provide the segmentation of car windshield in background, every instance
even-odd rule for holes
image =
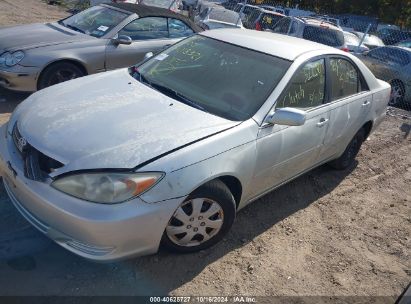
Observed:
[[[142,65],[138,69],[133,75],[136,79],[173,98],[196,108],[227,119],[238,121],[243,121],[253,116],[266,100],[283,76],[291,64],[290,61],[254,51],[202,36],[197,35],[183,41],[168,49]]]
[[[338,47],[344,45],[344,36],[342,31],[338,31],[326,28],[310,26],[305,26],[303,34],[303,38],[309,40],[330,46],[334,47]]]
[[[88,9],[59,22],[59,24],[79,32],[92,36],[99,38],[106,34],[126,18],[130,15],[116,10],[101,6],[95,6]]]

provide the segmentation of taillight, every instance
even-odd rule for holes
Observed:
[[[349,52],[349,48],[345,47],[342,47],[341,50],[345,52]]]
[[[261,22],[257,22],[255,26],[255,29],[258,31],[262,31],[262,27],[260,23]]]

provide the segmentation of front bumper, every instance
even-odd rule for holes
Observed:
[[[37,91],[37,80],[40,70],[39,68],[35,67],[25,67],[17,65],[9,70],[5,70],[0,67],[0,86],[12,90],[17,91],[21,91],[32,92]]]
[[[134,256],[150,254],[157,252],[165,228],[172,215],[184,198],[173,199],[157,203],[149,204],[138,198],[121,204],[107,205],[86,202],[67,195],[51,187],[48,183],[35,181],[24,178],[22,159],[11,140],[10,136],[6,136],[6,126],[1,126],[0,131],[0,172],[3,178],[5,188],[11,200],[20,213],[39,230],[63,247],[85,258],[97,261],[112,261]]]

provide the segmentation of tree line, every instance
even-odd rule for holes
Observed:
[[[399,25],[400,27],[411,28],[411,0],[285,0],[281,1],[275,0],[265,0],[264,3],[273,2],[280,5],[289,6],[293,6],[297,5],[301,8],[317,11],[317,13],[338,14],[343,14],[348,13],[353,14],[370,16],[379,18],[380,22]]]

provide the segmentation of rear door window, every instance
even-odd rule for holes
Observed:
[[[330,58],[330,70],[331,92],[331,101],[332,101],[347,97],[354,95],[362,91],[366,90],[366,85],[363,85],[362,76],[354,65],[348,60],[341,58]]]

